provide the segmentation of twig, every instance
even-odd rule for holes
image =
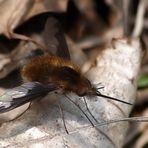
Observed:
[[[129,35],[129,14],[130,16],[129,10],[130,4],[130,0],[122,0],[122,7],[123,15],[122,13],[123,17],[122,15],[123,19],[123,23],[124,35],[125,37]]]
[[[133,37],[137,37],[141,34],[144,24],[144,15],[146,11],[147,5],[147,0],[140,0],[137,11],[137,13],[135,25],[132,35]]]

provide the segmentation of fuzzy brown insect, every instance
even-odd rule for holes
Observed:
[[[70,59],[70,55],[68,49],[59,21],[53,17],[48,17],[43,33],[43,39],[46,52],[31,59],[22,69],[21,73],[25,83],[20,86],[9,91],[5,93],[5,97],[1,97],[0,102],[0,113],[6,112],[22,105],[26,103],[34,100],[41,96],[47,95],[49,92],[54,91],[59,89],[62,90],[62,93],[65,94],[72,92],[82,97],[87,96],[98,96],[117,101],[130,105],[132,104],[112,97],[101,94],[96,87],[94,87],[88,79],[82,74],[80,69],[76,65],[72,63]]]

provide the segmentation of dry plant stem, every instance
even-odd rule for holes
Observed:
[[[113,119],[111,120],[101,122],[94,125],[94,127],[97,127],[106,126],[110,124],[117,124],[119,122],[148,122],[148,117],[130,117],[128,118]],[[86,128],[93,128],[93,127],[89,125],[87,126],[83,126],[77,129],[77,131],[70,131],[69,134],[75,133],[76,132],[80,130],[82,130]]]
[[[142,31],[144,24],[144,15],[146,11],[146,10],[148,7],[147,0],[140,0],[139,3],[137,13],[135,25],[132,36],[135,37],[139,37]]]
[[[123,11],[122,16],[123,14],[122,18],[123,16],[123,24],[124,32],[124,36],[128,36],[129,34],[129,13],[130,15],[129,10],[130,4],[130,0],[122,0],[122,7]]]
[[[104,122],[97,124],[99,125],[96,124],[95,126],[102,126],[113,123],[121,122],[125,121],[123,122],[148,122],[148,117],[130,117],[128,118],[114,119],[108,120],[110,121],[104,121]]]
[[[123,118],[124,116],[128,117],[131,110],[132,106],[131,106],[114,101],[106,100],[100,97],[86,97],[87,105],[90,111],[99,123],[99,124],[96,123],[94,128],[82,113],[83,112],[77,108],[81,107],[82,110],[86,109],[84,102],[78,100],[78,99],[75,95],[71,95],[72,100],[77,104],[72,103],[64,96],[59,95],[56,99],[60,99],[62,106],[66,124],[69,134],[66,133],[61,120],[61,116],[59,112],[58,108],[51,105],[51,101],[52,97],[48,96],[42,100],[42,103],[34,105],[34,103],[31,107],[20,119],[12,122],[1,125],[0,130],[0,145],[3,147],[38,147],[51,147],[53,148],[62,147],[66,145],[71,148],[78,147],[84,148],[89,147],[94,148],[100,147],[107,148],[122,147],[122,144],[125,137],[126,130],[128,126],[127,122],[123,122],[111,124],[107,124],[107,123],[116,121]],[[96,84],[100,82],[106,87],[102,90],[100,90],[101,94],[112,96],[119,99],[123,99],[125,101],[133,103],[136,98],[136,86],[138,74],[140,66],[141,58],[141,51],[138,40],[132,40],[130,45],[126,39],[121,40],[115,40],[114,45],[109,48],[105,49],[102,53],[96,60],[96,64],[89,70],[88,77],[92,83]],[[92,119],[91,115],[87,114],[88,118]]]

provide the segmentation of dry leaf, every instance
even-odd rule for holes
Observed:
[[[58,96],[52,95],[47,97],[41,101],[33,104],[33,106],[20,118],[12,122],[6,123],[1,125],[0,132],[0,138],[1,136],[0,145],[2,147],[47,147],[58,148],[67,146],[72,148],[79,147],[83,148],[84,147],[101,147],[105,148],[120,147],[122,146],[126,131],[128,127],[128,123],[116,123],[99,127],[100,126],[92,127],[90,123],[79,109],[64,96]],[[104,51],[98,58],[95,66],[90,69],[88,76],[92,81],[93,83],[97,83],[101,82],[105,86],[104,90],[101,90],[101,93],[110,95],[115,97],[132,103],[135,102],[136,96],[136,90],[138,73],[140,68],[141,58],[141,51],[138,39],[132,40],[130,44],[125,38],[121,40],[115,40],[112,46]],[[89,108],[91,112],[98,121],[99,123],[107,120],[120,118],[128,116],[132,108],[132,106],[113,101],[110,101],[103,98],[97,97],[91,98],[87,97],[87,103]],[[58,101],[57,106],[52,104],[51,101],[54,97],[59,101],[60,101],[64,110],[65,123],[69,132],[69,136],[65,131],[58,106]],[[82,108],[89,117],[94,124],[95,122],[91,116],[90,116],[82,99],[78,99],[78,97],[73,94],[70,94],[69,97],[81,105]]]
[[[0,28],[0,34],[4,34],[9,37],[9,33],[18,25],[27,14],[29,12],[28,10],[32,7],[33,1],[31,0],[22,0],[24,1],[16,0],[1,0],[0,3],[0,21],[1,19]]]

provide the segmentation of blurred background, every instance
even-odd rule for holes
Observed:
[[[148,116],[148,1],[146,0],[74,0],[22,0],[1,0],[0,3],[0,71],[0,94],[2,94],[6,89],[15,87],[22,83],[22,80],[20,74],[20,70],[23,65],[25,60],[30,52],[39,48],[36,43],[42,43],[42,33],[46,20],[49,15],[54,15],[60,20],[67,40],[71,55],[72,60],[80,66],[85,74],[89,69],[95,62],[96,57],[110,44],[113,38],[129,38],[129,43],[131,38],[140,38],[142,49],[144,54],[141,58],[141,70],[139,74],[139,77],[136,103],[131,113],[131,116]],[[148,124],[144,123],[132,123],[130,127],[125,140],[124,147],[133,148],[144,148],[148,147]]]

